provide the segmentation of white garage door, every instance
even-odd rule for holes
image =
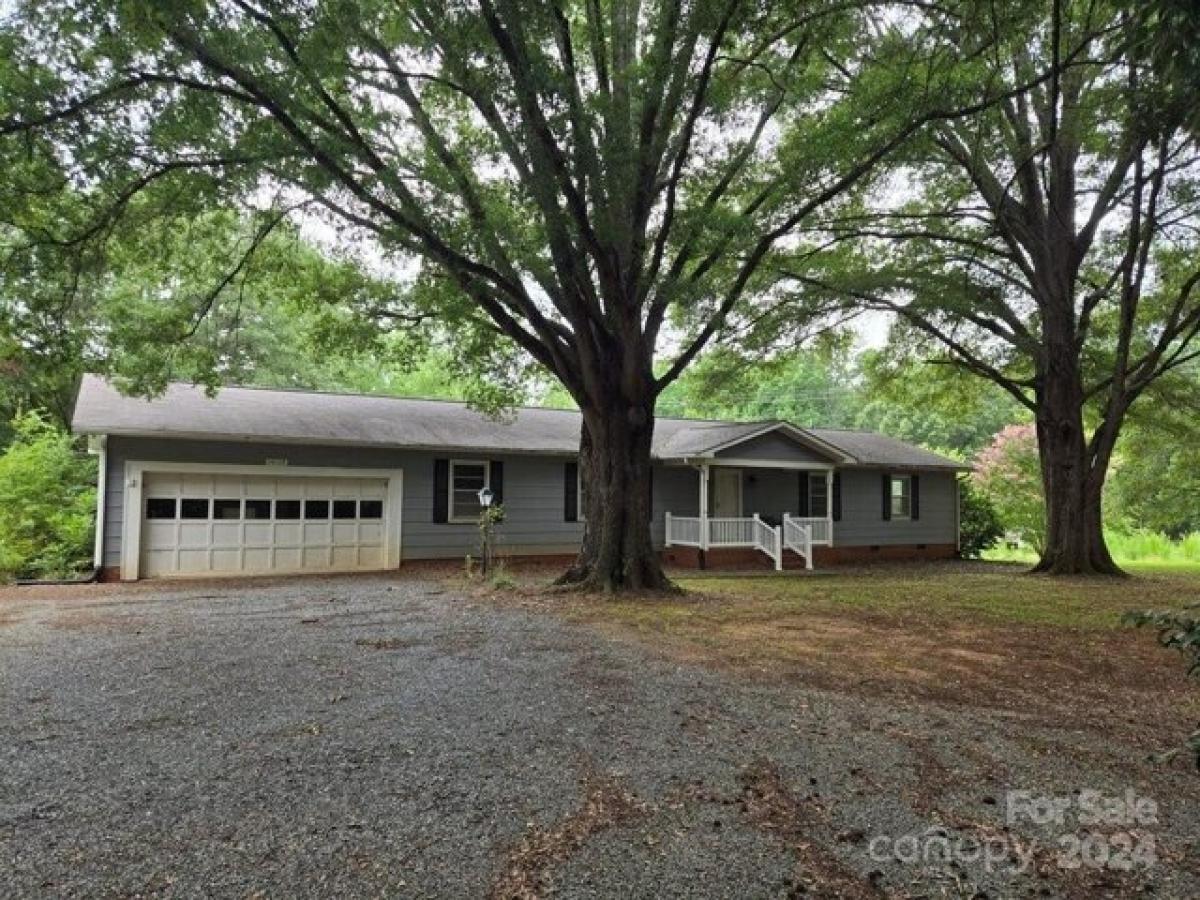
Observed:
[[[140,564],[141,576],[355,571],[384,568],[388,480],[367,478],[147,472],[143,483]]]

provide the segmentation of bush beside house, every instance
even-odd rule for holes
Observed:
[[[0,578],[27,577],[65,577],[87,566],[91,558],[94,526],[96,461],[77,452],[73,439],[36,411],[19,415],[13,422],[14,440],[0,457]]]

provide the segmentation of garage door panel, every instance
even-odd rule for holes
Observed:
[[[302,526],[298,523],[278,523],[274,525],[274,541],[277,546],[285,545],[296,546],[302,544]]]
[[[184,522],[179,525],[179,544],[180,548],[197,549],[207,549],[211,543],[208,522]]]
[[[209,550],[181,550],[178,554],[178,569],[181,574],[201,574],[213,571]],[[169,574],[168,570],[159,574]]]
[[[155,472],[144,476],[140,564],[145,575],[189,575],[377,569],[386,565],[385,518],[360,519],[362,499],[383,503],[385,517],[389,501],[386,480],[327,476],[293,476]],[[153,498],[160,501],[152,506],[154,518],[147,518],[146,502]],[[280,507],[279,500],[302,502]],[[379,515],[377,504],[369,512]],[[292,518],[298,513],[308,518]],[[317,501],[313,506],[302,501]]]
[[[212,546],[226,548],[242,546],[242,526],[240,522],[221,520],[212,523]]]
[[[330,568],[330,549],[328,546],[316,547],[306,547],[303,550],[303,568],[307,570],[326,570]]]
[[[244,526],[244,536],[243,541],[245,546],[270,547],[273,542],[274,526],[269,522],[255,522],[247,522]]]
[[[213,492],[213,476],[206,474],[195,474],[189,473],[181,476],[169,476],[179,484],[181,493],[188,496],[207,497],[211,496]]]
[[[270,548],[249,548],[244,549],[244,556],[243,560],[244,570],[250,572],[264,572],[272,570],[272,552]]]
[[[331,542],[331,527],[329,523],[325,522],[306,522],[303,527],[303,542],[305,546],[320,545],[328,546]]]
[[[302,550],[297,547],[276,547],[273,553],[273,568],[280,571],[299,571],[303,566],[303,557]]]
[[[159,550],[173,548],[177,540],[177,524],[172,521],[165,521],[147,520],[143,526],[143,545],[148,550]]]
[[[309,498],[318,499],[332,499],[334,491],[334,486],[331,479],[314,478],[306,480],[305,487],[305,496]]]
[[[335,522],[332,527],[332,540],[335,546],[340,546],[355,545],[359,542],[358,535],[359,530],[357,524],[353,522]]]
[[[302,499],[305,495],[305,489],[301,479],[295,478],[280,478],[275,480],[275,497],[281,499]]]
[[[214,548],[211,552],[211,564],[213,572],[232,573],[242,571],[241,559],[242,551],[238,549],[222,549]]]
[[[214,493],[219,497],[238,498],[243,497],[244,476],[234,476],[218,475],[213,478]]]
[[[146,550],[143,555],[143,568],[146,575],[170,574],[176,567],[175,552],[171,550]]]
[[[276,484],[278,479],[267,477],[261,477],[249,476],[244,478],[244,484],[245,496],[250,497],[272,497],[276,495]]]

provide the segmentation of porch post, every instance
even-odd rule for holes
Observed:
[[[701,549],[707,550],[709,543],[708,512],[708,496],[709,464],[704,464],[700,467],[699,486],[699,497],[700,539]]]
[[[832,513],[833,503],[833,481],[834,475],[832,467],[826,470],[826,516],[827,524],[828,546],[833,547],[833,517]]]

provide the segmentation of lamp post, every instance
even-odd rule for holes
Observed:
[[[491,513],[491,507],[494,500],[494,493],[489,487],[485,486],[478,493],[478,498],[482,509],[480,522],[481,542],[481,563],[482,577],[487,578],[492,554],[493,520]]]

